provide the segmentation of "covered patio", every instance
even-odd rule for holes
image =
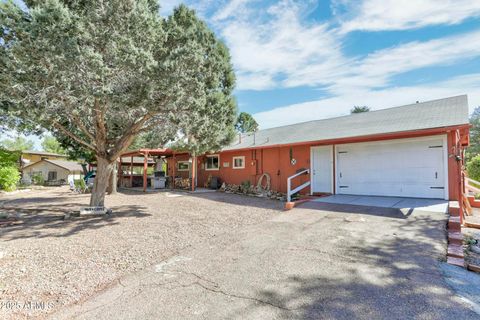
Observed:
[[[189,186],[193,191],[195,187],[190,181],[195,181],[195,174],[194,169],[187,177],[180,175],[177,169],[177,159],[187,159],[191,162],[190,156],[188,152],[176,152],[167,148],[162,149],[141,149],[127,152],[121,155],[119,160],[118,181],[119,186],[125,188],[140,189],[144,192],[160,189],[166,189],[185,188],[186,184],[186,179],[190,180]]]

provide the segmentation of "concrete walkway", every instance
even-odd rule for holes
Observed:
[[[425,211],[446,213],[448,209],[448,201],[444,200],[430,199],[397,197],[373,196],[345,195],[333,195],[316,199],[315,198],[314,202],[326,203],[343,204],[380,207],[389,208],[393,208],[402,210],[418,210]]]
[[[398,209],[318,203],[306,203],[300,207],[258,224],[249,226],[185,249],[146,270],[123,278],[112,286],[91,299],[53,315],[52,319],[463,319],[479,319],[479,315],[448,285],[439,267],[439,259],[444,259],[446,244],[445,231],[446,215],[430,211],[414,210],[410,215],[398,214]]]

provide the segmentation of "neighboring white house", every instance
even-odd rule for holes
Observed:
[[[33,176],[38,175],[42,175],[45,182],[54,182],[60,184],[65,184],[75,179],[80,179],[83,174],[83,170],[82,166],[78,163],[69,161],[59,160],[50,160],[44,159],[24,167],[22,171],[23,173],[23,180],[31,180]]]

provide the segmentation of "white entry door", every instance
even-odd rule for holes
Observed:
[[[311,189],[312,193],[333,193],[333,146],[319,146],[317,147],[311,147]]]
[[[342,194],[390,196],[448,199],[447,186],[447,173],[446,138],[442,136],[424,138],[404,139],[342,145],[336,146],[337,166],[337,193]]]

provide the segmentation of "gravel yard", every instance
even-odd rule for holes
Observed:
[[[124,192],[107,197],[105,204],[115,212],[109,217],[80,217],[62,220],[64,213],[88,204],[89,195],[72,194],[66,187],[39,190],[11,195],[0,195],[0,213],[14,213],[18,216],[18,223],[8,226],[0,226],[0,287],[2,307],[0,313],[2,318],[41,317],[68,304],[84,300],[97,291],[107,287],[121,277],[167,259],[182,249],[243,226],[259,223],[272,217],[282,210],[282,202],[221,193],[205,193],[191,194],[180,192],[144,193]],[[15,212],[7,208],[16,208]],[[25,302],[34,304],[25,306]]]

